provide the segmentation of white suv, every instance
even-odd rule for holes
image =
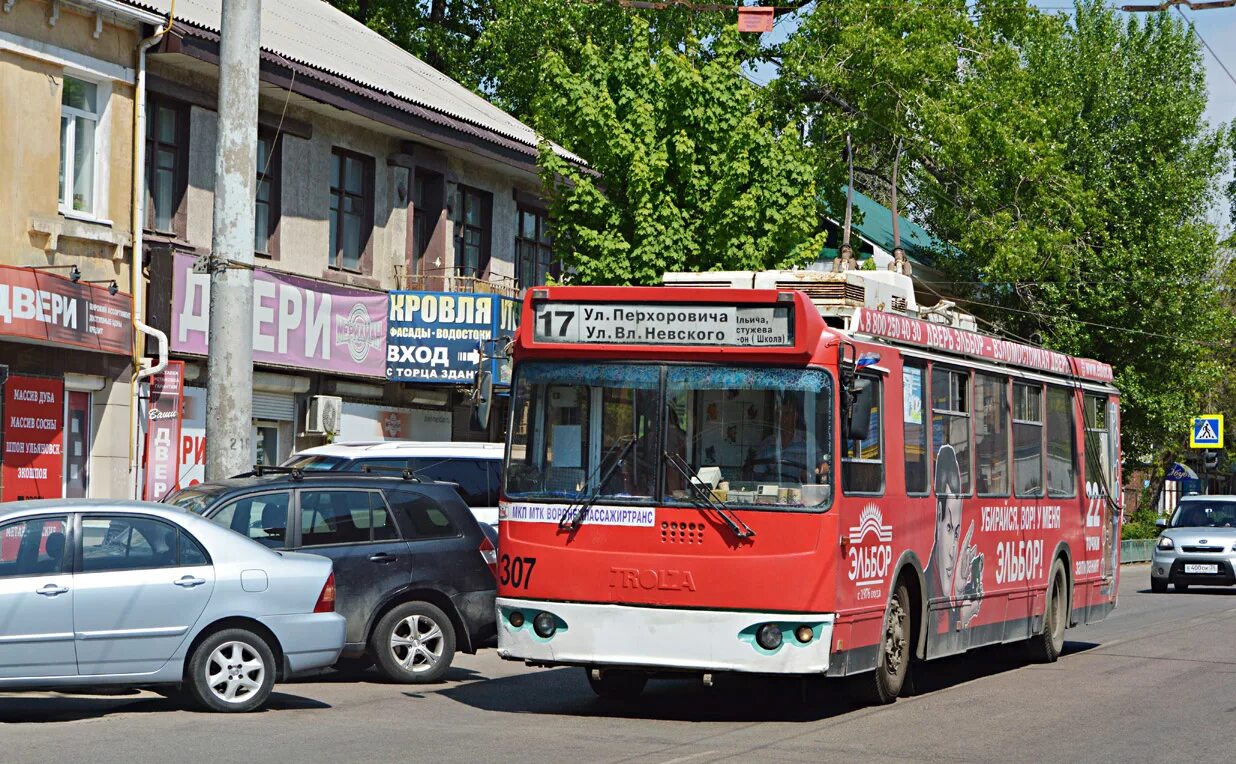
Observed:
[[[282,466],[298,468],[307,471],[360,471],[367,467],[409,469],[412,474],[423,479],[455,483],[460,494],[480,523],[496,527],[498,522],[498,499],[502,476],[504,446],[500,443],[405,441],[376,441],[372,442],[345,442],[310,448],[292,455]]]

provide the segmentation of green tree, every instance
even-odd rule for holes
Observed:
[[[486,27],[494,18],[494,0],[328,0],[335,6],[437,69],[468,87],[477,88],[483,76],[478,67],[476,48],[478,41]]]
[[[656,284],[666,270],[756,269],[783,266],[814,258],[819,246],[816,190],[813,167],[807,162],[796,123],[776,121],[763,105],[760,92],[741,72],[748,55],[736,32],[725,29],[708,44],[688,38],[680,48],[654,47],[648,24],[635,17],[629,44],[612,43],[605,49],[586,41],[574,68],[557,52],[548,53],[540,74],[546,85],[532,105],[533,124],[548,137],[587,159],[593,172],[583,172],[543,144],[541,155],[543,178],[550,191],[557,252],[571,269],[576,283]]]
[[[907,140],[902,175],[911,211],[952,247],[937,255],[952,297],[1005,331],[1114,364],[1124,396],[1125,452],[1148,453],[1153,445],[1180,442],[1187,422],[1226,367],[1232,319],[1221,298],[1217,233],[1206,219],[1225,160],[1224,134],[1202,121],[1206,100],[1199,48],[1187,27],[1165,14],[1126,20],[1097,2],[1082,2],[1073,14],[1045,15],[1020,0],[993,0],[973,5],[926,0],[873,6],[859,0],[839,0],[812,13],[778,53],[782,73],[772,92],[783,111],[809,119],[819,181],[837,210],[841,184],[838,147],[846,131],[855,136],[859,164],[874,170],[867,183],[875,196],[884,197],[895,136]]]

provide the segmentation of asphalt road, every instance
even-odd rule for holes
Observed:
[[[427,687],[387,685],[373,675],[325,675],[278,686],[267,711],[244,716],[195,713],[149,693],[99,697],[46,693],[0,694],[0,760],[8,764],[55,761],[144,762],[255,761],[259,762],[558,761],[702,762],[729,758],[747,761],[1233,761],[1236,747],[1236,589],[1192,590],[1187,594],[1150,594],[1146,565],[1124,569],[1118,609],[1105,623],[1068,631],[1065,655],[1053,665],[1027,665],[1015,649],[995,648],[936,663],[918,674],[916,695],[884,707],[862,707],[847,699],[845,683],[742,680],[706,688],[694,681],[654,681],[637,705],[613,705],[594,698],[580,669],[532,669],[499,660],[493,652],[460,657],[445,683]]]

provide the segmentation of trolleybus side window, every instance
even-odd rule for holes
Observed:
[[[1037,384],[1013,383],[1014,487],[1015,495],[1019,497],[1040,497],[1043,492],[1042,470],[1043,462],[1043,432],[1042,387]]]
[[[976,373],[974,378],[976,482],[978,496],[1003,497],[1009,495],[1009,473],[1010,469],[1009,436],[1008,380],[1004,377],[981,373]]]
[[[906,493],[910,495],[926,495],[929,491],[929,467],[927,441],[927,429],[924,413],[926,374],[925,366],[908,364],[903,367],[903,422]]]
[[[1083,398],[1084,404],[1086,439],[1083,445],[1087,458],[1086,463],[1087,473],[1086,477],[1087,485],[1094,484],[1115,500],[1120,496],[1114,466],[1118,455],[1114,446],[1115,440],[1114,411],[1109,413],[1107,397],[1087,394]]]
[[[860,376],[856,389],[857,394],[844,434],[844,452],[842,460],[842,487],[846,494],[881,494],[884,487],[884,473],[882,439],[883,386],[881,377]]]
[[[1053,386],[1047,386],[1047,485],[1049,497],[1067,498],[1076,496],[1077,482],[1075,457],[1076,451],[1074,420],[1074,396],[1071,390]]]
[[[932,416],[932,452],[938,454],[943,447],[950,447],[955,453],[960,475],[959,495],[971,494],[971,468],[970,445],[971,423],[970,394],[970,376],[968,371],[948,368],[933,365],[931,381]]]

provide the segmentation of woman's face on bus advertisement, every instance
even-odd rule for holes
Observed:
[[[940,503],[935,540],[938,558],[938,573],[943,590],[952,596],[952,589],[959,548],[962,498],[953,496],[947,496],[936,499]]]

